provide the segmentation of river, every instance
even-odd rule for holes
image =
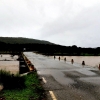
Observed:
[[[82,64],[82,61],[85,61],[85,64],[90,66],[97,67],[100,63],[100,56],[65,56],[60,56],[61,60],[65,60],[63,59],[66,57],[66,61],[70,62],[71,60],[72,59],[73,59],[75,63],[79,63]],[[55,59],[58,59],[60,57],[58,56],[57,55]]]

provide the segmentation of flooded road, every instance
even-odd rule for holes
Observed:
[[[30,52],[24,52],[24,53],[27,57],[33,64],[37,70],[40,77],[42,77],[44,81],[44,83],[43,85],[48,95],[48,100],[52,100],[50,94],[49,96],[49,91],[53,91],[54,94],[56,98],[56,100],[100,100],[100,96],[99,98],[100,92],[100,84],[99,86],[100,80],[100,72],[97,67],[87,66],[88,65],[82,66],[81,64],[77,63],[70,64],[72,63],[70,61],[66,61],[66,62],[62,60],[59,61],[57,58],[55,59],[52,57],[48,57],[43,55],[37,54]]]

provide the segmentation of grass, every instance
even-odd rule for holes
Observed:
[[[44,90],[40,83],[39,78],[38,80],[38,76],[36,72],[32,72],[26,75],[21,77],[19,75],[15,75],[11,76],[13,75],[9,73],[11,72],[2,71],[1,69],[0,74],[0,80],[1,84],[5,85],[4,86],[4,88],[0,93],[0,97],[4,98],[4,100],[43,100],[41,99],[45,97],[43,96]]]
[[[21,76],[17,74],[15,75],[10,73],[10,72],[2,70],[0,70],[0,83],[3,84],[5,90],[6,89],[11,89],[9,90],[14,89],[19,89],[24,88],[25,84],[24,86],[24,81],[25,81],[23,77],[19,77]]]

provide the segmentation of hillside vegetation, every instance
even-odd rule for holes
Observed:
[[[56,44],[46,41],[34,39],[26,38],[18,37],[20,38],[14,37],[0,37],[0,50],[1,54],[3,52],[17,52],[28,51],[32,51],[40,53],[47,55],[63,55],[74,56],[78,55],[76,56],[99,56],[100,54],[100,47],[94,48],[87,48],[77,47],[76,45],[70,46],[64,46]]]
[[[0,37],[0,43],[13,44],[54,44],[47,41],[38,40],[34,39],[26,38],[18,37],[20,38],[14,37]]]

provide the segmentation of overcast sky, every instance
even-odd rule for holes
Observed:
[[[46,40],[57,44],[68,46],[76,45],[82,47],[100,47],[100,0],[0,0],[0,36],[5,37],[25,37],[42,40]]]

